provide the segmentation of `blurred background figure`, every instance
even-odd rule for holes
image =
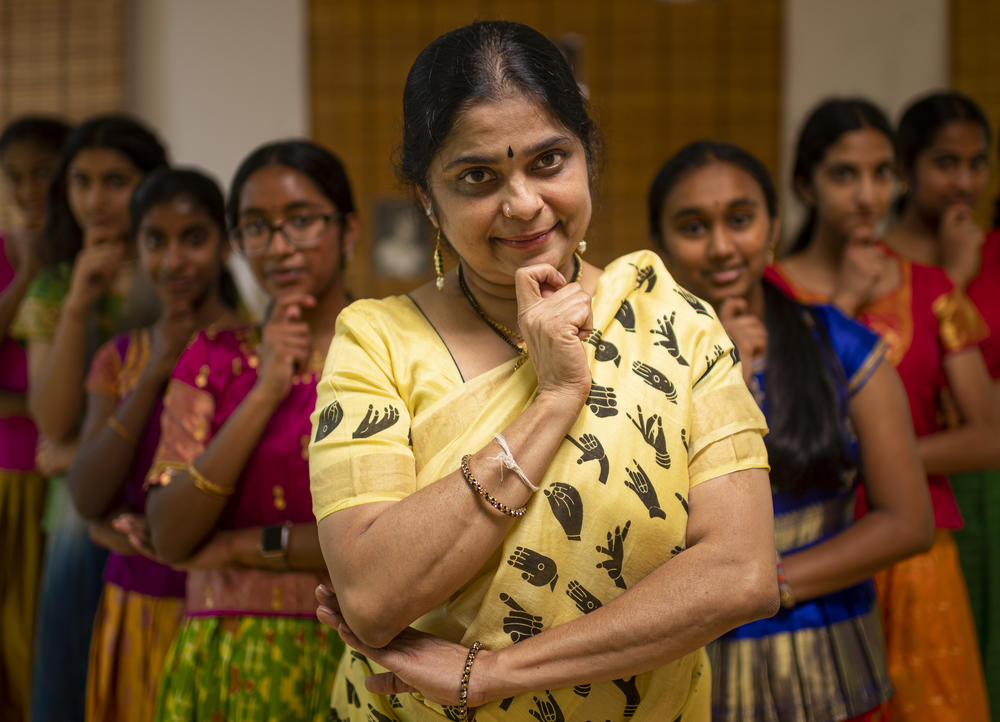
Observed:
[[[998,422],[1000,407],[977,344],[985,330],[979,315],[942,269],[913,262],[877,238],[889,212],[895,169],[894,134],[883,112],[864,99],[830,99],[819,105],[804,122],[797,144],[794,168],[795,190],[810,212],[789,255],[769,268],[766,277],[795,298],[808,302],[832,302],[876,331],[888,344],[888,358],[895,364],[906,390],[920,455],[926,471],[937,530],[931,549],[876,575],[890,674],[895,691],[888,708],[890,719],[988,720],[985,686],[969,601],[952,533],[963,524],[947,474],[998,465]],[[938,410],[944,388],[951,388],[962,422],[959,428],[946,429]],[[859,512],[868,508],[862,497]]]
[[[223,263],[229,251],[223,195],[214,181],[194,170],[161,168],[150,173],[134,192],[130,206],[130,242],[134,244],[140,274],[155,292],[161,309],[156,324],[117,335],[98,350],[88,372],[86,412],[75,457],[67,482],[78,512],[89,521],[93,540],[110,550],[103,593],[94,626],[87,683],[87,721],[102,722],[152,720],[164,658],[183,618],[186,575],[153,559],[143,514],[145,503],[144,482],[159,440],[162,397],[177,360],[197,332],[210,325],[237,323],[235,287]]]
[[[49,192],[49,208],[41,254],[42,266],[26,296],[23,312],[28,340],[29,379],[28,408],[41,434],[37,455],[39,471],[50,477],[45,524],[47,536],[32,681],[32,720],[82,720],[87,664],[92,626],[102,586],[101,577],[108,553],[90,540],[85,521],[76,513],[66,487],[65,474],[73,460],[84,403],[84,376],[95,351],[115,333],[149,324],[156,314],[156,298],[140,274],[135,274],[135,253],[128,242],[129,224],[128,208],[133,190],[147,173],[166,164],[166,154],[159,140],[147,128],[127,116],[111,115],[95,117],[81,124],[67,137]]]
[[[17,323],[20,306],[40,266],[39,246],[44,242],[43,233],[48,205],[48,187],[59,161],[59,151],[71,128],[63,121],[51,117],[29,116],[15,120],[0,133],[0,167],[22,219],[20,225],[0,233],[0,424],[0,604],[0,718],[17,722],[26,719],[29,707],[31,662],[43,544],[41,524],[47,486],[43,477],[35,471],[37,431],[27,412],[28,369],[25,342],[26,323]]]
[[[1000,231],[987,234],[975,219],[990,180],[990,126],[982,109],[973,99],[959,92],[935,92],[918,98],[904,110],[897,128],[899,163],[907,191],[899,201],[899,221],[889,230],[885,241],[909,260],[943,268],[958,288],[965,290],[988,326],[988,334],[978,345],[995,386],[1000,373]],[[949,475],[965,525],[955,535],[976,626],[992,711],[1000,712],[1000,469],[996,467]],[[953,386],[945,396],[943,412],[951,425],[957,425]],[[1000,447],[1000,436],[986,442]]]

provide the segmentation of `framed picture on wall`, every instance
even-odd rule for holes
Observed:
[[[420,213],[411,199],[398,197],[383,197],[375,200],[372,205],[373,233],[372,240],[371,259],[374,275],[379,278],[406,280],[419,280],[425,278],[432,272],[433,228],[424,215]]]

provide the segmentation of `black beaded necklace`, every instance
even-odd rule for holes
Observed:
[[[459,264],[458,273],[459,285],[463,294],[475,312],[500,338],[518,353],[518,359],[514,367],[515,371],[528,359],[527,351],[522,337],[518,332],[502,324],[487,314],[473,295],[466,282],[461,264]],[[582,263],[579,256],[573,253],[574,270],[570,282],[575,282],[579,279],[582,268]]]

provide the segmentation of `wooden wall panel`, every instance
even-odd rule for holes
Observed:
[[[595,0],[427,0],[419,4],[392,0],[310,0],[310,72],[313,136],[341,155],[353,179],[366,232],[351,269],[351,285],[357,294],[378,296],[405,291],[415,283],[373,277],[369,256],[372,204],[378,198],[406,195],[395,179],[391,160],[400,142],[402,90],[407,70],[419,51],[439,34],[477,19],[508,19],[527,23],[552,37],[574,32],[583,38],[583,77],[589,87],[593,111],[606,139],[606,162],[598,184],[594,218],[588,235],[590,260],[599,264],[646,244],[645,193],[654,173],[669,154],[688,141],[709,136],[744,144],[773,170],[777,169],[780,116],[781,0],[723,0],[678,4],[646,0],[607,2]]]
[[[44,113],[60,115],[72,121],[78,121],[92,114],[122,108],[124,98],[125,34],[124,0],[0,0],[0,128],[15,116],[28,113]],[[9,203],[0,200],[0,230],[14,221],[14,212]]]
[[[1000,168],[997,163],[998,135],[1000,131],[1000,3],[995,0],[952,0],[950,37],[951,43],[951,69],[952,85],[955,89],[968,94],[980,104],[989,119],[992,130],[992,149],[991,166],[993,171],[987,193],[988,202],[983,202],[978,209],[977,218],[984,225],[992,222],[995,199],[1000,195]]]

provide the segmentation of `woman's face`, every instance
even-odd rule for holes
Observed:
[[[818,225],[844,241],[859,233],[874,236],[878,226],[888,214],[894,183],[894,150],[891,141],[882,133],[870,127],[846,132],[828,149],[822,161],[815,167],[809,185],[798,188],[804,200],[816,210]]]
[[[914,203],[920,215],[931,220],[935,226],[947,207],[957,204],[975,205],[981,197],[989,180],[989,161],[986,134],[978,124],[963,121],[950,123],[942,128],[935,136],[932,143],[917,155],[909,182],[911,187],[910,202]]]
[[[168,308],[179,304],[194,307],[216,289],[222,262],[228,250],[222,231],[200,206],[187,197],[179,196],[169,201],[152,206],[141,219],[136,236],[140,264],[164,306]]]
[[[121,239],[127,236],[129,229],[128,207],[133,191],[144,175],[123,153],[107,148],[86,148],[79,151],[68,166],[66,180],[69,205],[77,223],[83,231],[85,242]]]
[[[30,141],[21,141],[9,144],[0,159],[4,175],[10,184],[15,204],[24,215],[25,227],[30,231],[38,232],[44,227],[48,205],[48,186],[58,166],[60,154]]]
[[[252,173],[240,190],[238,226],[242,237],[239,241],[257,278],[270,296],[275,299],[305,294],[318,299],[330,289],[341,273],[341,259],[348,254],[360,233],[356,217],[353,213],[344,218],[314,182],[302,172],[283,165],[268,165]],[[267,225],[285,224],[284,228],[302,239],[298,247],[293,245],[280,230],[270,234],[270,241],[257,252],[251,247],[250,230],[264,242],[268,233]]]
[[[706,165],[687,172],[674,184],[664,201],[660,219],[662,238],[660,252],[674,277],[684,287],[718,307],[722,300],[732,297],[746,297],[761,278],[768,259],[768,250],[777,238],[778,225],[769,215],[763,190],[750,174],[733,164],[714,160]]]
[[[471,283],[511,287],[514,273],[523,266],[547,262],[570,276],[572,252],[583,238],[591,217],[591,201],[586,153],[580,140],[560,124],[540,104],[522,94],[514,92],[499,101],[482,101],[461,112],[448,136],[435,155],[428,171],[429,198],[421,194],[434,222],[461,258]]]

